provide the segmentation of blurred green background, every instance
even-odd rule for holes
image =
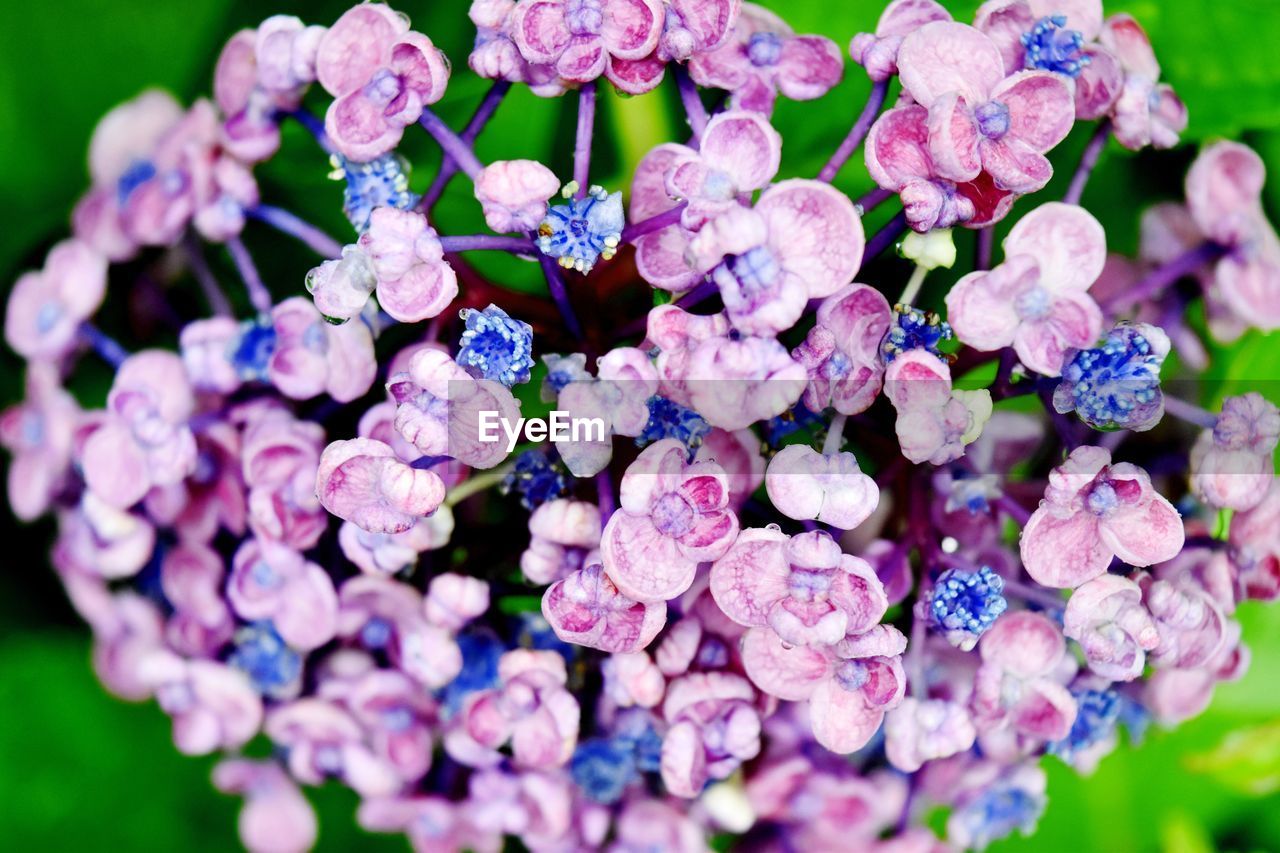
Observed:
[[[212,759],[184,759],[170,745],[168,720],[154,707],[122,704],[105,695],[88,668],[88,641],[46,564],[51,523],[23,526],[2,514],[7,553],[0,576],[0,841],[9,850],[223,850],[235,847],[236,801],[213,792],[207,781]],[[176,4],[123,0],[52,0],[38,6],[8,7],[0,37],[0,282],[40,262],[49,245],[66,234],[68,214],[87,180],[84,154],[94,123],[105,110],[150,85],[164,86],[186,101],[209,92],[216,53],[232,33],[273,13],[296,14],[313,23],[331,24],[347,5],[340,2],[189,0]],[[1280,850],[1280,608],[1249,604],[1239,614],[1254,662],[1244,681],[1220,687],[1210,711],[1173,732],[1152,731],[1141,748],[1114,753],[1087,779],[1048,758],[1050,806],[1034,838],[1002,841],[995,850]],[[1165,71],[1190,108],[1191,124],[1181,149],[1135,156],[1110,146],[1083,199],[1104,223],[1112,249],[1133,252],[1139,213],[1151,201],[1180,196],[1182,176],[1198,142],[1222,136],[1242,139],[1262,152],[1273,172],[1266,199],[1273,214],[1280,206],[1280,8],[1276,0],[1141,0],[1108,4],[1107,12],[1130,11],[1147,27]],[[668,83],[654,96],[632,99],[604,97],[593,178],[615,187],[649,146],[678,137],[678,101]],[[782,177],[814,175],[847,130],[870,87],[860,70],[850,65],[845,82],[819,103],[781,102],[775,119],[785,138]],[[573,99],[544,101],[516,90],[479,143],[481,158],[535,157],[566,175],[574,115]],[[299,212],[337,234],[345,234],[338,186],[325,180],[328,165],[305,134],[289,126],[281,156],[258,171],[264,199]],[[397,6],[452,57],[456,75],[437,111],[459,128],[488,84],[467,73],[465,59],[472,35],[466,0],[421,0]],[[825,34],[844,46],[854,33],[872,29],[883,5],[877,0],[769,0],[799,31]],[[1260,383],[1275,376],[1280,337],[1252,333],[1235,346],[1215,351],[1211,380],[1200,386],[1208,404],[1228,382]],[[332,786],[312,793],[321,811],[321,849],[402,848],[400,841],[367,836],[352,827],[353,795]],[[438,219],[448,233],[473,233],[482,223],[461,181],[447,195]],[[275,243],[265,270],[276,294],[298,287],[309,260]],[[1042,197],[1059,198],[1091,128],[1080,128],[1053,154],[1060,173]],[[118,289],[105,310],[133,340],[172,338],[172,328],[127,321]],[[417,190],[428,184],[438,157],[413,133],[407,143]],[[20,395],[21,364],[6,352],[0,359],[0,401],[8,405]],[[854,196],[870,187],[865,171],[855,159],[836,184]],[[100,404],[105,385],[102,375],[77,388],[88,404]],[[497,270],[515,288],[537,287],[525,269]],[[960,20],[970,19],[977,2],[943,2]],[[250,226],[249,246],[273,239]]]

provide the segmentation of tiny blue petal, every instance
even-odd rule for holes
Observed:
[[[668,438],[679,439],[686,447],[692,456],[702,444],[706,435],[711,431],[711,426],[697,413],[656,394],[648,400],[649,418],[642,433],[635,439],[637,446],[643,447],[651,443]]]
[[[302,660],[300,654],[287,646],[270,622],[258,622],[237,631],[235,638],[236,645],[227,662],[246,674],[257,691],[265,696],[279,697],[287,694],[300,676],[302,669]]]
[[[1031,30],[1019,37],[1025,49],[1024,68],[1051,71],[1075,79],[1082,71],[1091,61],[1089,56],[1083,53],[1084,37],[1079,31],[1065,29],[1066,17],[1061,15],[1041,18]]]
[[[1004,580],[988,567],[983,566],[976,572],[968,572],[953,568],[945,571],[939,575],[929,599],[929,613],[934,624],[946,631],[950,640],[952,633],[976,638],[982,635],[1007,608],[1007,602],[1003,594]]]
[[[499,382],[508,387],[528,381],[534,362],[532,356],[533,331],[529,324],[509,316],[506,312],[492,304],[482,311],[463,309],[460,313],[466,324],[462,334],[457,362],[475,376]]]
[[[1154,351],[1149,341],[1134,326],[1120,325],[1113,329],[1098,348],[1076,351],[1069,351],[1061,382],[1055,392],[1053,401],[1055,409],[1061,413],[1074,411],[1080,419],[1095,429],[1105,431],[1121,429],[1144,430],[1154,426],[1163,415],[1163,397],[1160,385],[1160,371],[1164,356]]]
[[[582,742],[575,751],[570,763],[570,775],[587,797],[601,804],[611,804],[620,800],[629,784],[638,777],[634,753],[628,744],[609,739],[597,738]]]
[[[538,247],[544,254],[557,259],[561,265],[584,273],[590,271],[599,259],[609,260],[615,254],[625,222],[621,192],[610,194],[600,187],[592,187],[586,197],[572,200],[565,204],[551,207],[538,230]]]
[[[513,491],[520,493],[522,506],[531,511],[546,502],[561,497],[569,491],[570,481],[562,466],[546,450],[535,448],[522,453],[517,457],[514,468],[504,479],[500,487],[505,495]]]
[[[275,329],[270,317],[263,316],[256,319],[243,321],[240,325],[240,336],[232,343],[229,355],[232,365],[243,381],[265,381],[270,360],[276,350],[277,338]]]
[[[935,313],[923,311],[914,307],[900,304],[895,306],[894,320],[881,344],[881,355],[886,363],[891,362],[898,356],[910,350],[923,348],[935,355],[939,354],[940,343],[953,337],[952,328]]]
[[[403,210],[411,209],[418,204],[420,197],[409,190],[409,168],[407,162],[397,155],[389,153],[365,163],[354,162],[336,154],[330,159],[335,169],[329,177],[346,182],[343,210],[356,231],[362,233],[367,229],[372,211],[378,207],[392,207]]]

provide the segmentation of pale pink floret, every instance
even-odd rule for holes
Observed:
[[[257,538],[278,541],[297,550],[308,549],[316,543],[327,526],[328,518],[315,493],[315,473],[325,439],[323,428],[319,424],[294,419],[290,412],[274,408],[256,414],[244,428],[241,455],[242,476],[247,490],[248,525]]]
[[[1098,40],[1118,61],[1124,74],[1123,88],[1112,108],[1113,133],[1122,145],[1135,150],[1151,145],[1157,148],[1170,148],[1177,144],[1180,135],[1186,128],[1188,119],[1186,107],[1170,85],[1159,82],[1160,69],[1147,34],[1133,17],[1127,14],[1116,14],[1105,21]]]
[[[623,595],[640,602],[660,602],[674,598],[690,588],[698,563],[722,557],[738,533],[737,515],[728,507],[728,480],[722,468],[713,462],[689,462],[686,447],[676,439],[665,439],[648,446],[629,467],[620,485],[620,509],[611,516],[603,532],[601,551],[605,571]]]
[[[1142,702],[1163,725],[1174,725],[1199,714],[1209,706],[1215,687],[1219,682],[1237,680],[1245,674],[1250,662],[1250,650],[1242,643],[1240,623],[1226,620],[1221,626],[1220,642],[1216,651],[1200,665],[1174,668],[1160,666],[1153,672],[1145,685]]]
[[[71,604],[93,630],[92,664],[98,678],[110,693],[128,701],[140,701],[150,697],[153,692],[151,685],[143,679],[139,663],[164,645],[164,619],[157,606],[151,601],[133,592],[110,593],[105,582],[100,578],[60,566],[55,557],[55,563]]]
[[[375,756],[407,784],[418,783],[431,767],[433,750],[432,727],[437,721],[436,700],[403,672],[373,668],[340,685],[336,679],[320,686],[322,696],[326,687],[334,687],[334,695],[327,698],[340,698],[343,704],[363,727],[370,747]]]
[[[316,477],[316,490],[321,502],[329,512],[373,533],[398,534],[409,530],[418,520],[434,513],[444,499],[445,485],[434,471],[416,469],[400,461],[390,446],[371,439],[358,438],[330,443],[321,456]]]
[[[647,318],[646,345],[657,348],[658,354],[654,362],[662,383],[662,396],[687,407],[691,406],[688,378],[691,356],[702,342],[729,334],[729,323],[723,312],[712,315],[697,315],[686,312],[673,303],[652,308]]]
[[[376,575],[394,575],[415,565],[422,553],[441,548],[448,544],[454,528],[454,519],[450,508],[442,506],[428,517],[419,519],[406,531],[394,534],[371,533],[350,522],[345,522],[339,530],[338,541],[345,557],[366,573]]]
[[[692,235],[678,222],[639,237],[635,241],[637,270],[642,278],[654,287],[674,292],[684,292],[698,283],[706,271],[693,268],[686,259],[689,241]],[[629,207],[629,222],[640,222],[673,209],[678,203],[668,195],[666,176],[676,162],[689,156],[693,149],[674,143],[663,143],[650,150],[637,165],[632,180]]]
[[[485,614],[489,607],[490,595],[488,584],[482,579],[460,574],[446,572],[435,577],[430,581],[423,606],[424,615],[431,624],[453,631],[459,631],[471,621]]]
[[[231,358],[241,334],[240,324],[233,318],[226,316],[216,316],[206,319],[193,321],[182,328],[179,338],[179,348],[189,381],[195,390],[229,395],[241,386],[242,378]]]
[[[280,138],[277,113],[297,108],[308,86],[315,78],[315,59],[319,43],[326,30],[319,26],[307,26],[294,16],[276,15],[263,21],[256,30],[240,30],[225,44],[214,69],[213,96],[224,118],[220,142],[236,157],[248,163],[267,159],[278,150]]]
[[[774,13],[752,3],[744,3],[733,34],[719,48],[694,56],[689,63],[690,75],[699,85],[724,89],[731,93],[731,107],[770,114],[778,92],[793,100],[809,100],[821,97],[841,80],[843,64],[839,48],[827,38],[814,35],[795,35],[789,26]]]
[[[406,127],[418,121],[425,107],[441,99],[450,73],[444,56],[425,35],[409,31],[408,21],[384,4],[360,4],[345,12],[319,42],[315,59],[317,80],[334,99],[326,115],[325,130],[339,152],[350,159],[361,162],[372,160],[396,147]]]
[[[781,450],[770,463],[766,479],[768,495],[776,508],[787,517],[799,520],[813,519],[843,530],[850,530],[862,523],[875,509],[879,501],[879,492],[874,480],[860,471],[855,455],[849,452],[824,454],[804,445],[791,445]]]
[[[263,709],[261,699],[243,673],[219,662],[197,659],[187,660],[166,649],[157,649],[139,661],[139,677],[152,689],[160,706],[173,720],[173,740],[179,751],[189,755],[202,755],[221,749],[237,749],[250,740],[258,731],[263,719]]]
[[[23,521],[30,521],[44,513],[65,483],[72,459],[74,431],[81,412],[74,398],[61,387],[57,369],[48,364],[32,362],[27,365],[25,400],[0,412],[0,442],[12,455],[8,470],[7,484],[9,503],[15,515]]]
[[[891,626],[878,626],[867,633],[853,636],[833,650],[829,648],[787,645],[771,629],[753,628],[744,636],[742,650],[743,664],[752,682],[766,693],[788,701],[808,701],[808,713],[814,736],[819,744],[834,752],[848,754],[865,746],[878,731],[886,713],[902,703],[906,681],[900,659],[907,639]]]
[[[12,349],[28,360],[57,361],[73,347],[81,323],[91,317],[101,304],[106,293],[107,277],[107,259],[87,243],[77,239],[68,239],[57,244],[48,253],[42,270],[25,274],[18,279],[9,294],[5,319],[5,339]]]
[[[1100,676],[1115,681],[1129,681],[1141,676],[1146,662],[1146,654],[1158,645],[1159,635],[1149,613],[1142,604],[1142,593],[1137,584],[1130,579],[1114,575],[1102,575],[1082,585],[1074,591],[1066,606],[1063,623],[1064,636],[1077,641],[1084,651],[1089,668]]]
[[[166,636],[170,646],[181,654],[197,657],[214,657],[219,649],[231,639],[235,624],[224,595],[225,571],[223,557],[206,545],[195,542],[181,542],[165,552],[161,563],[160,582],[166,599],[175,611],[166,625]]]
[[[1145,470],[1128,463],[1111,464],[1110,452],[1102,448],[1083,445],[1072,452],[1062,465],[1052,470],[1045,496],[1021,533],[1021,556],[1027,572],[1038,582],[1048,587],[1073,588],[1106,572],[1114,556],[1133,566],[1143,567],[1172,559],[1183,547],[1185,535],[1181,518],[1169,500],[1156,493]]]
[[[484,78],[526,84],[533,93],[541,97],[554,97],[564,93],[566,83],[559,78],[553,65],[533,65],[525,60],[512,37],[511,18],[517,4],[516,0],[473,0],[467,14],[476,28],[476,37],[474,47],[467,60],[472,71]]]
[[[969,711],[961,704],[940,699],[923,699],[909,697],[887,715],[885,722],[885,751],[890,765],[906,773],[913,773],[929,762],[966,752],[973,746],[977,732]]]
[[[377,283],[376,292],[379,305],[394,318],[402,322],[411,323],[438,316],[458,294],[456,274],[443,257],[443,249],[436,233],[428,224],[425,216],[415,211],[405,211],[390,207],[381,207],[374,210],[370,217],[368,228],[359,241],[359,247],[368,254]]]
[[[55,565],[110,579],[131,577],[144,567],[152,555],[156,539],[156,528],[143,515],[116,508],[86,490],[76,508],[59,512],[59,535],[54,547],[53,558]]]
[[[891,324],[892,312],[884,296],[876,290],[866,285],[854,283],[827,297],[818,308],[816,322],[803,343],[792,351],[792,357],[807,369],[809,380],[803,400],[810,411],[819,412],[831,405],[840,414],[856,414],[868,409],[880,393],[885,367],[880,356],[880,345]]]
[[[458,613],[444,625],[428,619],[428,614],[439,617],[441,606],[428,607],[421,594],[411,586],[380,576],[365,575],[347,580],[340,589],[337,635],[356,642],[370,651],[384,650],[393,664],[430,689],[438,689],[456,677],[462,667],[461,653],[453,635],[453,625],[461,617]]]
[[[277,543],[249,539],[236,551],[227,588],[228,599],[238,615],[248,621],[271,620],[280,636],[291,646],[301,650],[311,650],[327,643],[335,635],[338,612],[338,599],[328,574],[318,565],[305,559],[301,554]]]
[[[636,437],[642,433],[649,419],[648,400],[658,392],[660,381],[657,369],[648,353],[636,347],[617,347],[598,360],[598,380],[585,379],[571,382],[563,388],[558,397],[558,408],[572,419],[595,419],[604,425],[603,434],[589,430],[582,436],[558,443],[558,451],[566,466],[577,477],[593,476],[607,466],[612,456],[613,435]]]
[[[977,439],[992,412],[992,400],[986,388],[973,391],[953,390],[949,366],[926,349],[913,349],[895,358],[885,372],[885,394],[897,410],[896,431],[903,455],[912,462],[939,465],[962,457],[966,446]]]
[[[599,559],[599,547],[603,522],[597,504],[568,499],[557,499],[541,504],[529,518],[530,544],[521,556],[520,565],[525,578],[535,584],[549,584],[560,580]]]
[[[125,232],[118,192],[120,179],[137,163],[148,161],[164,137],[184,117],[182,108],[169,92],[152,88],[115,107],[99,120],[90,142],[88,160],[92,187],[77,205],[73,215],[73,233],[111,261],[121,261],[132,257],[138,246],[135,238]]]
[[[1234,515],[1230,526],[1230,541],[1234,548],[1235,561],[1239,568],[1239,584],[1243,596],[1252,599],[1270,601],[1280,598],[1280,486],[1274,480],[1272,486],[1260,503],[1251,509]]]
[[[271,318],[276,334],[276,348],[269,361],[267,371],[270,382],[287,398],[302,400],[327,392],[337,402],[349,402],[363,395],[372,385],[377,368],[371,331],[364,322],[353,322],[335,326],[326,322],[309,298],[298,296],[284,300],[272,309]]]
[[[871,176],[878,186],[900,194],[908,226],[920,233],[961,224],[971,228],[984,227],[1002,219],[1007,215],[1017,197],[1016,193],[997,187],[985,172],[974,181],[958,183],[945,177],[936,165],[930,152],[929,110],[919,104],[909,103],[889,110],[882,114],[871,127],[865,144],[865,162]]]
[[[1280,328],[1280,239],[1263,211],[1261,197],[1266,176],[1264,162],[1254,151],[1239,143],[1223,141],[1205,148],[1187,173],[1186,186],[1187,207],[1200,234],[1230,249],[1213,267],[1213,280],[1217,283],[1216,294],[1241,322],[1265,331]]]
[[[669,727],[663,739],[661,758],[661,775],[668,792],[679,797],[697,797],[708,780],[727,778],[745,761],[755,757],[760,751],[761,722],[759,713],[753,705],[756,694],[750,683],[739,675],[712,672],[686,675],[670,683],[661,711]]]
[[[1077,711],[1075,699],[1058,679],[1066,653],[1065,640],[1057,625],[1046,616],[1028,611],[1004,614],[982,637],[979,646],[982,662],[975,677],[971,707],[976,719],[989,727],[1009,727],[1018,734],[1042,740],[1056,740],[1066,737],[1074,723]]]
[[[757,436],[749,429],[729,431],[714,427],[705,437],[695,456],[695,461],[706,461],[718,463],[725,471],[730,483],[730,503],[736,510],[764,483],[766,464],[762,452],[762,446]]]
[[[560,181],[549,168],[534,160],[506,160],[489,163],[477,176],[474,183],[476,198],[482,205],[487,225],[495,232],[526,232],[536,229],[546,215],[547,203],[560,189]]]
[[[174,485],[195,470],[197,460],[195,439],[187,423],[196,403],[181,360],[176,354],[160,350],[148,350],[129,357],[119,368],[107,401],[107,413],[84,442],[80,454],[86,484],[99,498],[122,510],[136,503],[153,487]]]
[[[870,565],[860,558],[841,553],[839,546],[826,531],[812,531],[789,537],[774,527],[743,530],[728,553],[712,564],[709,586],[716,602],[729,618],[747,627],[769,627],[788,645],[830,646],[843,640],[846,635],[861,635],[878,624],[888,605],[884,590]]]
[[[794,178],[769,187],[751,210],[736,205],[706,224],[689,243],[689,258],[695,270],[712,269],[712,279],[718,287],[730,321],[742,334],[772,335],[790,328],[802,314],[808,299],[829,297],[849,284],[860,267],[865,238],[859,214],[847,197],[822,182]]]
[[[1194,575],[1184,574],[1157,580],[1147,573],[1141,573],[1136,580],[1142,591],[1143,602],[1153,618],[1159,641],[1150,654],[1151,663],[1158,668],[1193,669],[1205,666],[1218,655],[1227,639],[1228,621],[1220,606]]]
[[[569,83],[588,83],[604,75],[623,91],[635,94],[652,89],[661,77],[660,73],[634,74],[628,64],[647,58],[657,47],[664,20],[661,0],[602,0],[592,3],[573,2],[569,0],[528,0],[516,6],[509,22],[511,36],[524,59],[532,66],[553,66],[556,74]]]
[[[776,174],[780,163],[782,140],[780,135],[763,117],[749,111],[731,110],[717,115],[708,122],[696,150],[685,148],[666,171],[664,177],[667,194],[677,201],[688,202],[681,220],[685,228],[695,231],[709,220],[737,206],[739,196],[766,187]]]
[[[1073,89],[1061,76],[1045,71],[1022,71],[1006,78],[1000,50],[985,34],[964,24],[938,21],[923,26],[905,38],[897,55],[903,87],[928,113],[928,147],[939,176],[958,182],[974,181],[984,170],[1000,189],[1023,194],[1042,188],[1052,175],[1052,167],[1044,154],[1058,144],[1070,130],[1074,120]]]
[[[643,603],[634,601],[621,594],[599,565],[593,565],[577,571],[551,585],[544,594],[542,601],[542,613],[557,635],[563,641],[612,653],[637,651],[648,646],[666,622],[666,606],[664,602]]]
[[[663,673],[646,652],[613,653],[601,663],[601,669],[604,679],[604,694],[620,708],[652,708],[657,706],[665,693],[666,681]]]
[[[246,798],[238,817],[239,839],[251,853],[303,853],[313,847],[318,834],[315,812],[296,784],[276,761],[256,761],[234,758],[222,761],[214,768],[212,778],[215,787],[225,793],[242,795]]]
[[[1046,376],[1059,376],[1067,349],[1087,349],[1096,342],[1102,330],[1103,314],[1087,291],[1101,273],[1106,259],[1105,233],[1098,220],[1078,206],[1053,202],[1044,204],[1018,221],[1004,242],[1005,261],[990,271],[973,272],[960,279],[947,296],[948,319],[960,341],[983,352],[1013,346],[1024,366]]]
[[[1063,16],[1065,20],[1064,30],[1078,32],[1084,43],[1077,52],[1084,63],[1074,80],[1076,118],[1083,120],[1092,120],[1108,114],[1123,88],[1124,76],[1119,60],[1108,50],[1097,43],[1103,24],[1103,10],[1101,0],[988,0],[976,11],[974,26],[990,37],[998,46],[1004,59],[1006,73],[1013,74],[1026,68],[1026,49],[1020,40],[1043,18]]]
[[[489,766],[502,757],[496,750],[509,742],[516,764],[533,769],[558,767],[567,762],[576,746],[580,712],[577,700],[564,686],[567,678],[563,657],[555,652],[518,649],[504,654],[499,662],[500,687],[471,694],[457,718],[457,726],[446,735],[445,746],[455,759],[470,766]]]
[[[397,405],[394,428],[424,456],[446,455],[474,468],[492,468],[506,457],[505,441],[481,442],[480,422],[481,412],[497,412],[500,420],[513,424],[520,418],[518,405],[509,389],[492,380],[476,379],[451,359],[448,354],[436,349],[421,349],[412,356],[406,370],[391,377],[386,388]]]
[[[286,752],[288,768],[292,777],[305,784],[319,785],[336,775],[363,797],[389,796],[399,790],[403,783],[393,767],[372,750],[360,725],[350,713],[335,703],[318,698],[303,698],[275,708],[268,714],[263,728],[268,737]]]
[[[1203,431],[1190,452],[1191,486],[1195,495],[1211,507],[1247,510],[1264,500],[1274,478],[1274,454],[1280,435],[1280,411],[1256,391],[1242,396],[1227,398],[1214,428]]]
[[[793,359],[775,338],[745,336],[735,340],[728,337],[710,337],[700,343],[688,356],[683,375],[678,377],[686,388],[690,406],[713,426],[728,430],[736,430],[781,414],[791,408],[803,393],[807,384],[807,374],[804,367]],[[667,369],[677,366],[668,361]],[[664,367],[660,356],[659,369]]]
[[[951,14],[935,0],[891,0],[882,13],[874,33],[858,33],[851,42],[849,52],[854,62],[863,66],[871,80],[878,82],[886,81],[897,73],[897,55],[903,38],[926,23],[951,20]]]

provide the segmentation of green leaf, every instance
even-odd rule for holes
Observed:
[[[1260,796],[1280,791],[1280,719],[1230,733],[1213,750],[1188,756],[1185,763],[1189,771],[1211,775],[1222,784],[1249,795]]]

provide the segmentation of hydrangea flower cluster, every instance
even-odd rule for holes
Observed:
[[[1174,146],[1187,118],[1137,22],[1092,0],[991,0],[966,24],[931,0],[891,0],[873,32],[854,35],[848,53],[872,81],[869,102],[818,176],[787,172],[775,101],[822,99],[846,71],[838,45],[740,0],[473,0],[476,41],[465,67],[494,83],[462,132],[432,112],[460,68],[395,9],[362,2],[325,27],[278,15],[232,37],[217,62],[212,97],[187,107],[151,90],[104,116],[89,145],[90,184],[65,238],[9,291],[4,339],[27,363],[25,399],[0,417],[14,514],[57,518],[52,565],[94,634],[94,669],[112,693],[161,705],[183,753],[220,755],[213,784],[245,798],[240,836],[251,851],[305,850],[318,831],[303,789],[335,779],[357,792],[362,827],[405,835],[417,851],[501,850],[508,835],[532,850],[705,850],[713,834],[732,833],[763,849],[939,850],[978,847],[1034,826],[1048,799],[1042,755],[1087,770],[1148,720],[1171,726],[1205,709],[1218,682],[1243,676],[1249,657],[1233,614],[1243,600],[1280,598],[1280,488],[1273,479],[1280,411],[1258,392],[1229,396],[1209,411],[1161,386],[1167,355],[1203,367],[1203,346],[1184,318],[1187,299],[1202,299],[1215,338],[1280,326],[1280,240],[1262,212],[1263,162],[1238,142],[1206,146],[1186,177],[1186,201],[1146,211],[1139,258],[1109,257],[1104,226],[1078,202],[1107,138],[1133,149]],[[597,97],[603,86],[642,95],[670,80],[686,112],[688,131],[646,153],[621,187],[591,174]],[[110,337],[93,319],[128,272],[181,263],[201,286],[210,314],[184,318],[176,351]],[[571,175],[527,159],[482,162],[472,145],[513,85],[578,102]],[[283,122],[302,123],[317,172],[333,167],[353,234],[343,241],[261,198],[253,168],[278,153]],[[267,286],[240,234],[249,228],[297,240],[317,255],[313,268]],[[536,408],[540,402],[601,427],[538,446],[485,436]],[[475,252],[501,252],[539,265],[551,300],[501,288],[466,262]],[[491,233],[455,234],[433,213],[443,185],[461,171]],[[1066,199],[1044,200],[1053,150],[1078,123],[1097,122]],[[400,140],[421,133],[444,152],[432,189],[412,193]],[[931,269],[954,264],[961,227],[974,233],[978,263],[943,294],[922,288]],[[73,374],[86,358],[105,360],[114,377],[105,401],[77,400]],[[860,148],[876,191],[856,203],[831,184]],[[239,281],[230,287],[205,264],[206,244],[225,254]],[[1017,216],[993,265],[994,224]],[[1172,444],[1148,470],[1142,442]],[[255,738],[273,744],[269,758],[244,757]]]

